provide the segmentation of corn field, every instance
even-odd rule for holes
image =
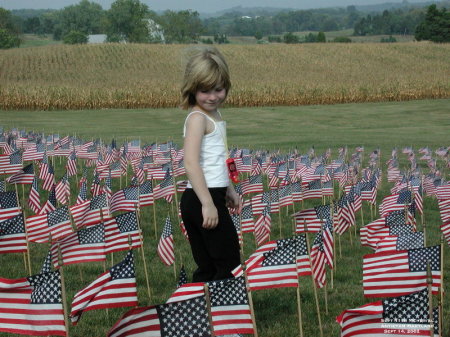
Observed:
[[[311,44],[289,45],[281,44],[259,45],[224,45],[219,47],[227,59],[231,70],[232,88],[227,101],[228,106],[237,107],[325,104],[364,102],[397,101],[444,98],[450,98],[450,44],[411,43],[390,44],[375,43],[359,44]],[[193,47],[184,45],[103,44],[99,45],[55,45],[0,51],[0,110],[48,110],[126,108],[161,108],[176,107],[179,103],[179,88],[186,56]]]

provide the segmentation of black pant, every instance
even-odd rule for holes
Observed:
[[[226,188],[209,188],[214,203],[218,211],[219,221],[217,227],[213,229],[206,229],[202,227],[203,220],[202,211],[202,206],[198,198],[193,189],[188,188],[183,193],[180,206],[182,218],[189,237],[193,257],[198,267],[193,276],[193,282],[203,282],[224,279],[232,277],[231,271],[240,264],[240,248],[237,233],[228,210],[225,202]]]

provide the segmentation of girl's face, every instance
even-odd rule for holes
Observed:
[[[217,86],[212,89],[208,90],[198,90],[195,95],[196,105],[206,112],[211,113],[215,112],[223,101],[224,101],[227,95],[226,90],[221,86]]]

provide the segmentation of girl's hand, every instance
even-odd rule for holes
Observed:
[[[202,210],[203,222],[202,227],[206,229],[214,229],[218,224],[218,213],[217,209],[213,203],[209,204],[207,204],[202,206]]]
[[[235,191],[234,188],[230,188],[227,190],[226,199],[226,203],[227,207],[235,209],[235,212],[233,213],[240,214],[242,208],[242,204],[241,200],[239,196]]]

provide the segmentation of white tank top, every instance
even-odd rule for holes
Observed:
[[[196,113],[201,113],[214,124],[214,129],[211,133],[203,135],[200,152],[200,163],[206,182],[208,188],[221,187],[229,187],[229,182],[228,169],[226,165],[226,148],[225,144],[226,134],[226,121],[216,121],[203,112],[199,111],[192,111],[186,118],[183,131],[184,138],[186,134],[186,123],[191,114]],[[193,188],[189,180],[187,188]]]

